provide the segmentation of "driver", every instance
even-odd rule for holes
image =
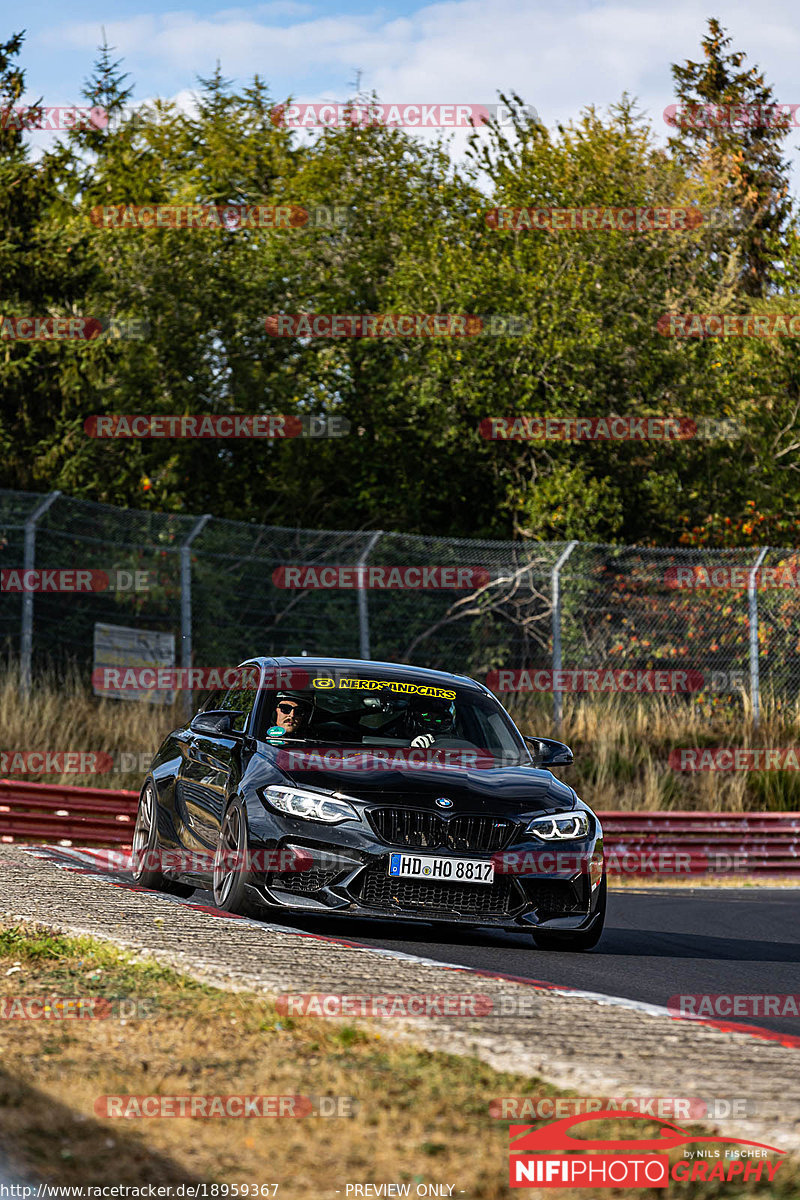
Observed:
[[[411,708],[409,716],[412,734],[411,746],[427,748],[434,744],[437,737],[446,737],[453,734],[455,723],[454,705],[446,700],[432,699]]]
[[[276,698],[276,706],[273,724],[283,728],[287,736],[298,737],[304,736],[308,729],[308,725],[312,710],[312,705],[302,693],[290,691],[279,691]]]

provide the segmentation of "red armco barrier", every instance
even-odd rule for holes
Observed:
[[[43,784],[2,779],[0,783],[0,842],[53,843],[64,842],[84,846],[131,845],[138,801],[138,792],[100,788]]]
[[[739,863],[738,871],[763,875],[800,874],[800,813],[778,813],[758,812],[735,814],[704,812],[644,812],[610,811],[596,813],[603,827],[605,851],[610,855],[684,852],[693,856],[726,856]],[[139,793],[130,791],[0,780],[0,841],[5,842],[67,842],[81,846],[130,846]],[[716,873],[725,874],[724,866]]]
[[[727,856],[734,861],[738,858],[741,866],[729,868],[731,872],[764,875],[800,874],[800,812],[749,812],[740,814],[685,811],[664,812],[658,811],[645,812],[609,811],[597,813],[603,827],[606,853],[648,853],[656,850],[681,852],[695,856]],[[726,873],[721,866],[717,873]]]

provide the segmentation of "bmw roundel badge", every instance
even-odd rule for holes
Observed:
[[[435,803],[438,807],[445,809],[449,809],[453,807],[453,802],[451,799],[444,797],[436,798]]]

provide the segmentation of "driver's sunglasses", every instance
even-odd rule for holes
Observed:
[[[300,709],[300,705],[290,703],[282,702],[277,705],[277,711],[286,714],[292,714]]]

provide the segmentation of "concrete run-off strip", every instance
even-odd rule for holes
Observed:
[[[476,993],[494,999],[499,1012],[503,998],[526,989],[525,1015],[505,1016],[426,1017],[370,1021],[385,1036],[395,1036],[432,1050],[476,1056],[498,1070],[533,1076],[583,1096],[656,1096],[747,1097],[760,1116],[712,1124],[726,1134],[767,1143],[796,1154],[800,1149],[800,1039],[725,1031],[708,1024],[671,1018],[665,1009],[616,997],[558,988],[557,962],[531,948],[531,982],[438,963],[428,958],[362,946],[325,934],[324,920],[315,935],[274,924],[235,918],[202,904],[183,901],[130,886],[77,861],[58,866],[44,850],[7,846],[0,848],[0,870],[3,887],[0,917],[6,924],[24,919],[67,934],[88,934],[152,958],[198,980],[223,989],[271,994],[321,992],[339,994]]]

